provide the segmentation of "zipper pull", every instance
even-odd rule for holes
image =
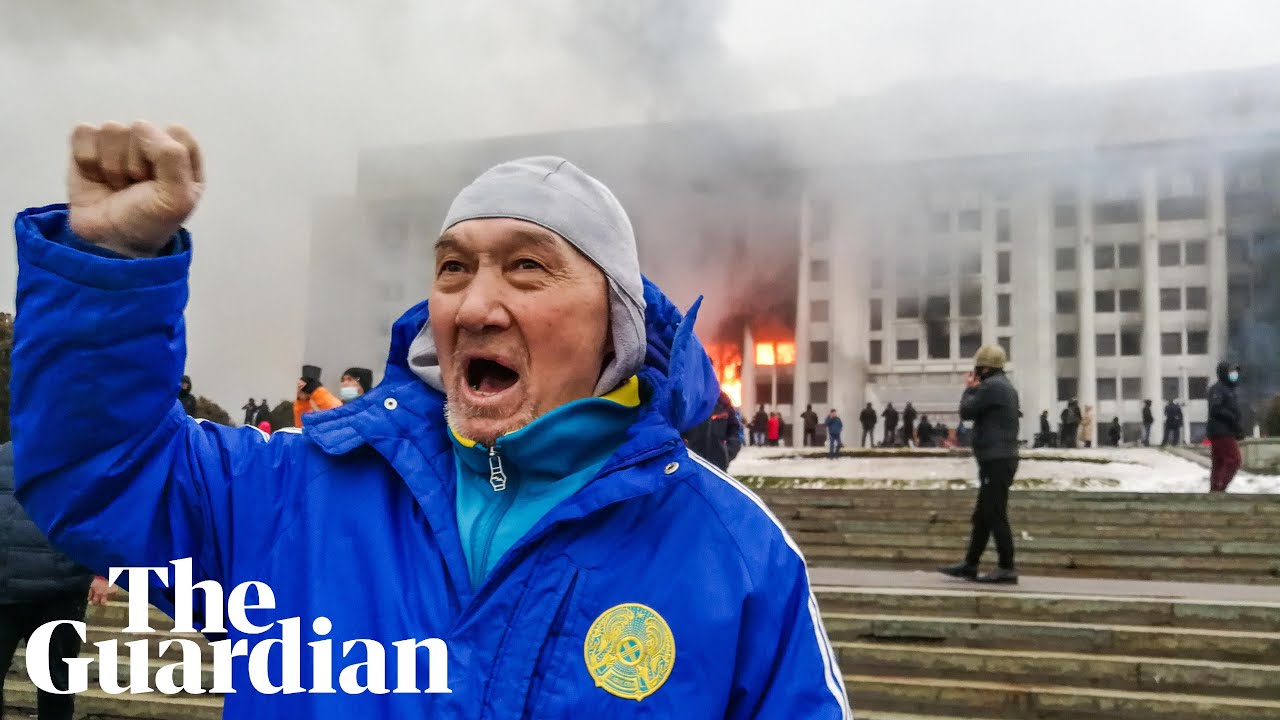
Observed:
[[[501,458],[497,451],[496,445],[489,450],[489,460],[490,476],[489,481],[495,493],[504,491],[506,487],[507,479],[502,465]]]

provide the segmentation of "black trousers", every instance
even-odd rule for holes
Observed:
[[[87,590],[61,594],[26,603],[0,605],[0,718],[4,709],[3,684],[19,644],[26,641],[35,630],[45,623],[60,620],[84,621],[87,600]],[[49,656],[50,676],[55,687],[64,690],[68,687],[68,666],[64,659],[78,657],[81,647],[81,640],[74,628],[62,624],[54,632],[50,640]],[[37,698],[38,720],[73,720],[75,695],[57,695],[40,690]]]
[[[1014,569],[1014,546],[1012,533],[1008,519],[1008,496],[1017,468],[1018,460],[1014,458],[983,461],[979,462],[980,487],[977,502],[972,517],[972,532],[965,562],[970,565],[978,565],[988,543],[989,537],[994,536],[998,555],[999,568]]]
[[[875,445],[875,441],[874,426],[870,427],[863,426],[863,430],[861,443],[862,447],[868,447],[868,441],[873,448]]]
[[[815,438],[816,434],[816,430],[812,429],[805,429],[803,441],[804,446],[815,446],[816,442]]]

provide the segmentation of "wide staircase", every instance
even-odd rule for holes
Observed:
[[[789,490],[762,493],[805,549],[825,622],[859,720],[1280,720],[1280,585],[1274,569],[1280,558],[1280,503],[1274,498],[1018,492],[1011,501],[1016,521],[1032,538],[1018,540],[1024,583],[1018,588],[986,588],[910,570],[955,560],[967,534],[973,492]],[[93,688],[77,697],[77,717],[100,720],[149,719],[211,720],[221,716],[219,696],[109,695]],[[5,685],[10,717],[33,718],[36,697],[20,652]],[[113,637],[125,642],[126,604],[117,601],[89,611],[89,643]],[[1092,579],[1101,577],[1230,582],[1239,585]],[[173,622],[153,609],[153,628],[170,629]],[[212,667],[203,667],[204,687],[210,686]],[[148,671],[153,676],[162,663],[152,660]],[[130,671],[122,661],[122,681]]]
[[[1052,720],[1259,720],[1280,718],[1280,603],[1055,595],[964,590],[821,587],[817,596],[858,718],[869,720],[1017,719]]]
[[[1280,584],[1280,496],[1217,494],[1148,494],[1095,492],[1013,491],[1009,504],[1020,570],[1025,574],[1112,578],[1244,583]],[[960,561],[967,540],[975,490],[844,490],[794,489],[759,491],[802,548],[812,566],[879,567],[928,569]]]

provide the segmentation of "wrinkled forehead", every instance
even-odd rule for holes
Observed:
[[[560,253],[577,252],[571,244],[559,235],[535,223],[521,219],[496,217],[470,219],[456,224],[444,230],[435,243],[435,252],[438,257],[441,253],[456,252],[475,254],[504,253],[525,249],[535,249]]]

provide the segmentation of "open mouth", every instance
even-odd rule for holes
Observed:
[[[468,362],[466,372],[466,381],[472,390],[482,395],[492,395],[500,393],[514,386],[520,379],[519,373],[498,361],[486,358],[473,358]]]

